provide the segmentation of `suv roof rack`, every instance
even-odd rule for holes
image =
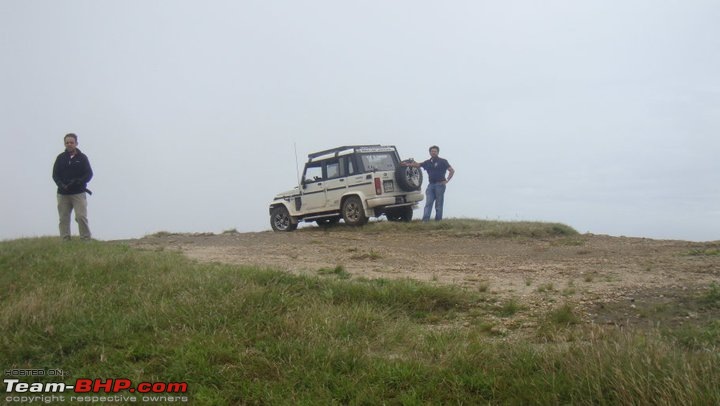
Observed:
[[[354,151],[359,148],[363,148],[382,147],[382,145],[378,144],[374,144],[372,145],[357,145],[343,146],[330,149],[309,154],[308,153],[308,158],[311,159],[326,155],[335,153],[336,155],[343,151],[351,149]]]

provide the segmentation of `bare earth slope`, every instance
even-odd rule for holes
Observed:
[[[265,267],[301,274],[317,275],[320,269],[333,269],[340,266],[354,278],[385,279],[408,278],[440,284],[448,284],[489,292],[501,300],[515,300],[525,308],[540,310],[557,301],[571,301],[584,310],[583,318],[587,321],[619,324],[640,320],[649,307],[671,303],[685,296],[699,294],[720,282],[720,242],[702,243],[602,236],[589,234],[570,237],[538,238],[497,238],[455,233],[445,233],[441,230],[423,233],[359,231],[341,226],[325,230],[309,228],[290,233],[261,232],[255,233],[195,234],[160,234],[130,241],[131,245],[148,249],[176,249],[196,260]],[[693,318],[690,312],[677,317]]]

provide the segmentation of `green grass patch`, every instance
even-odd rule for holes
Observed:
[[[365,233],[392,232],[424,232],[431,231],[449,236],[466,237],[482,237],[501,238],[524,237],[531,238],[564,237],[569,245],[580,245],[582,240],[570,239],[580,234],[571,227],[560,223],[555,223],[520,221],[496,221],[488,220],[451,218],[440,221],[423,222],[419,221],[405,222],[373,221],[362,227],[337,227],[330,229],[315,227],[302,228],[299,232],[342,232],[347,231]]]
[[[702,295],[699,301],[703,304],[716,307],[720,307],[720,285],[716,284],[717,283],[712,283],[708,289],[707,292]]]
[[[566,303],[551,311],[548,315],[548,320],[556,325],[565,327],[570,325],[577,324],[581,321],[580,320],[575,309],[574,309],[570,304]]]
[[[688,348],[701,351],[717,351],[720,346],[720,321],[713,320],[708,323],[692,325],[685,325],[672,332],[672,336],[676,338],[680,344]]]
[[[509,317],[514,315],[524,308],[519,303],[516,299],[509,299],[503,303],[497,311],[496,314],[501,317]]]
[[[117,244],[97,242],[62,242],[50,237],[0,242],[0,356],[2,368],[60,368],[72,374],[63,378],[69,384],[78,378],[128,378],[136,382],[188,382],[190,403],[204,405],[263,404],[719,404],[720,361],[717,349],[717,326],[700,333],[690,332],[686,339],[644,332],[589,330],[576,320],[576,309],[561,307],[539,317],[540,328],[550,325],[573,332],[575,340],[559,342],[552,333],[542,339],[506,339],[506,330],[493,327],[491,306],[482,293],[408,280],[373,280],[326,277],[344,274],[340,266],[313,276],[296,276],[280,271],[190,261],[178,253],[142,251]],[[516,317],[521,306],[508,300],[502,306],[506,318]],[[24,378],[28,382],[57,381],[55,377]]]
[[[350,259],[357,260],[369,260],[374,261],[382,258],[382,256],[378,253],[373,250],[369,251],[371,252],[353,254],[350,258]]]
[[[684,255],[688,256],[720,256],[720,249],[714,248],[708,248],[704,249],[693,249],[689,251]]]
[[[350,273],[349,273],[345,270],[343,266],[339,265],[334,268],[330,269],[331,268],[321,268],[316,272],[320,275],[332,275],[342,279],[347,279],[351,277]]]
[[[545,283],[538,286],[537,291],[540,293],[549,293],[558,292],[555,288],[553,283],[547,282],[549,283]]]

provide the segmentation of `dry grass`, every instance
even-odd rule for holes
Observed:
[[[134,251],[125,246],[97,242],[64,244],[52,238],[0,242],[0,331],[0,364],[5,368],[60,368],[74,372],[67,383],[76,378],[126,377],[138,381],[188,381],[192,404],[570,404],[720,404],[720,323],[672,331],[619,329],[584,325],[579,318],[581,310],[569,301],[547,311],[531,313],[513,300],[498,303],[487,293],[405,280],[396,281],[343,279],[343,267],[320,270],[316,276],[295,276],[272,270],[191,262],[175,252]],[[720,308],[720,290],[715,285],[695,299],[697,305],[712,309]],[[507,330],[520,318],[533,320],[535,327],[523,338],[508,339]]]

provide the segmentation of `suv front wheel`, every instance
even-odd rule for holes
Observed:
[[[362,202],[360,198],[356,196],[350,196],[343,202],[342,209],[342,216],[346,224],[352,226],[360,226],[365,224],[368,222],[368,218],[365,214],[365,211]]]
[[[270,219],[272,229],[276,231],[292,231],[296,229],[298,225],[297,222],[293,223],[292,219],[288,211],[283,205],[277,206],[272,209]]]

